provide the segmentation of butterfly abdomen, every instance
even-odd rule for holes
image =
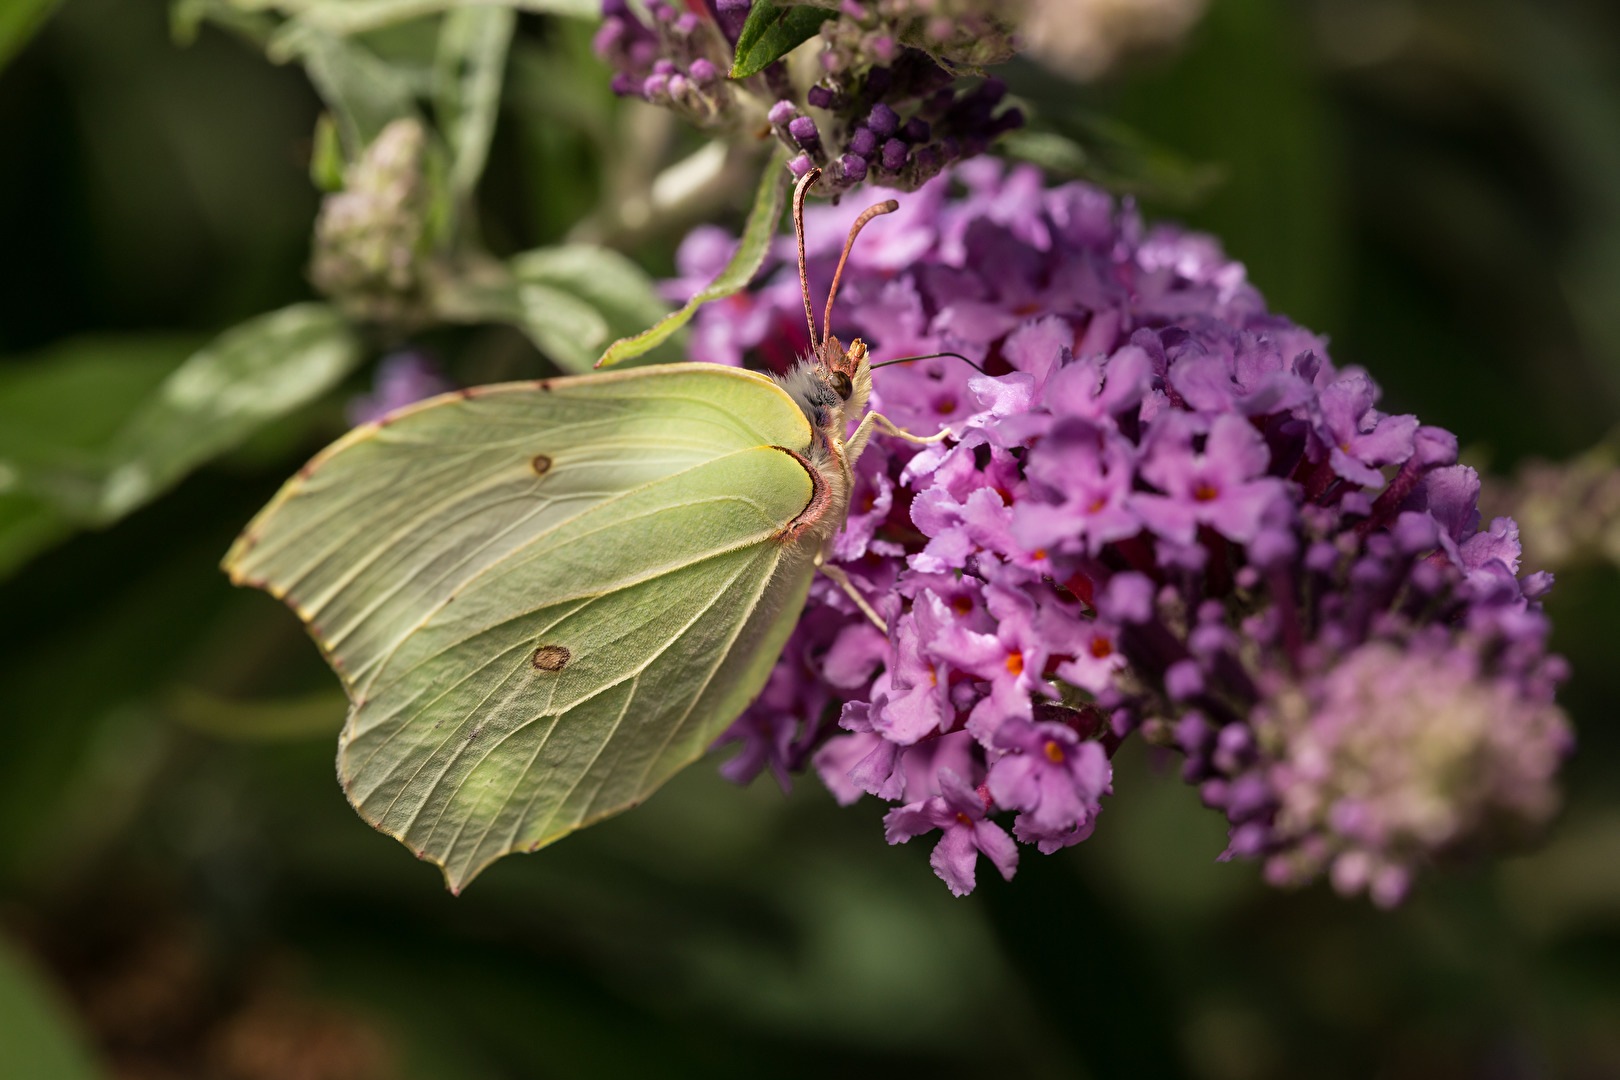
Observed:
[[[811,496],[805,507],[798,515],[772,538],[778,542],[789,543],[797,541],[803,534],[819,525],[825,527],[826,521],[834,507],[834,486],[827,471],[808,456],[786,447],[774,447],[792,457],[804,468],[812,484]]]

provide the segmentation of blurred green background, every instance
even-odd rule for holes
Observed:
[[[1564,813],[1539,849],[1446,867],[1392,914],[1315,889],[1284,895],[1261,886],[1253,866],[1215,863],[1225,832],[1165,763],[1130,748],[1095,838],[954,901],[927,868],[927,845],[886,847],[872,799],[841,811],[810,777],[785,800],[768,780],[737,790],[700,764],[641,809],[532,856],[503,860],[461,897],[348,809],[331,771],[342,695],[293,617],[263,594],[231,589],[215,565],[237,530],[306,456],[343,429],[342,402],[368,385],[369,365],[115,525],[85,532],[0,488],[0,900],[0,1076],[333,1080],[651,1075],[930,1075],[1484,1078],[1620,1076],[1620,579],[1612,567],[1564,573],[1548,606],[1576,675],[1562,695],[1580,733]],[[1567,458],[1597,441],[1620,417],[1620,13],[1607,0],[1217,0],[1182,50],[1085,88],[1017,62],[1006,77],[1046,128],[1097,135],[1094,171],[1140,193],[1148,210],[1216,230],[1278,310],[1331,335],[1337,361],[1365,365],[1385,387],[1387,407],[1458,431],[1469,460],[1502,474],[1532,456]],[[160,0],[66,0],[0,73],[0,450],[45,437],[94,454],[137,400],[215,333],[253,315],[313,297],[304,274],[318,195],[308,176],[318,100],[302,72],[215,28],[179,48]],[[478,203],[482,240],[499,256],[571,237],[608,241],[663,276],[687,219],[625,229],[602,209],[634,177],[701,145],[696,137],[612,101],[588,51],[589,25],[524,15],[506,65],[506,93]],[[515,330],[486,327],[423,334],[454,378],[469,383],[545,371],[545,361]],[[694,209],[736,226],[752,179],[746,175]],[[0,2],[0,36],[50,5]]]

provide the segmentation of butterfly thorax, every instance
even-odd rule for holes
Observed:
[[[872,381],[866,345],[857,338],[846,350],[835,337],[828,336],[815,355],[806,356],[782,376],[772,377],[801,409],[812,428],[812,441],[805,454],[827,484],[833,502],[823,520],[829,523],[828,536],[843,522],[853,479],[845,448],[849,424],[863,417],[870,395]]]
[[[813,429],[833,435],[841,442],[849,423],[856,421],[864,414],[870,395],[872,381],[866,345],[858,338],[845,350],[835,337],[829,337],[816,354],[805,354],[785,375],[772,377],[798,405]]]

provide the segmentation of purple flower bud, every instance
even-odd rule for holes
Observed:
[[[818,84],[810,87],[806,94],[806,98],[809,105],[819,108],[826,109],[832,106],[834,99],[834,92],[829,88]]]
[[[865,179],[868,167],[865,159],[852,153],[843,155],[840,161],[846,178],[852,182],[859,182]]]
[[[1259,773],[1248,773],[1234,780],[1229,788],[1227,807],[1229,819],[1240,822],[1262,813],[1271,805],[1273,798],[1270,786]]]
[[[1154,587],[1151,580],[1139,572],[1123,572],[1112,577],[1098,601],[1099,610],[1108,618],[1127,623],[1146,623],[1154,617]]]
[[[642,38],[631,43],[628,50],[628,61],[632,68],[639,70],[650,66],[658,56],[658,46],[657,41],[650,38]]]
[[[806,116],[800,116],[791,120],[787,125],[789,133],[801,147],[807,151],[813,150],[820,144],[820,136],[814,120]]]
[[[681,36],[688,36],[697,30],[701,22],[698,16],[689,11],[680,15],[674,22],[674,31]]]
[[[1255,739],[1251,729],[1244,723],[1233,723],[1227,725],[1220,730],[1216,740],[1215,763],[1219,768],[1228,773],[1235,773],[1248,763],[1255,748]]]
[[[654,63],[652,69],[653,74],[662,75],[673,75],[678,70],[674,62],[668,59],[661,58]]]
[[[714,64],[705,58],[699,57],[690,64],[689,71],[689,76],[696,83],[703,84],[713,82],[720,75]]]
[[[420,351],[407,350],[388,355],[381,360],[376,369],[372,394],[352,398],[345,409],[350,423],[357,426],[367,422],[378,420],[397,409],[445,392],[453,388],[430,356]]]
[[[1204,692],[1204,679],[1203,674],[1196,661],[1191,659],[1185,659],[1171,664],[1165,673],[1166,692],[1172,701],[1184,701]]]
[[[642,95],[650,100],[667,97],[670,78],[668,74],[657,73],[649,76],[642,83]]]
[[[740,31],[746,21],[752,5],[752,0],[717,0],[715,7],[720,27],[729,41],[735,42]]]
[[[814,164],[808,154],[800,154],[788,163],[788,167],[796,178],[802,177],[808,173]]]
[[[623,20],[617,17],[607,17],[593,36],[592,45],[595,54],[605,59],[610,57],[616,45],[626,37],[626,26]]]
[[[1196,711],[1190,711],[1182,716],[1175,724],[1174,733],[1176,744],[1188,756],[1203,754],[1209,747],[1214,733],[1202,714]]]
[[[798,115],[797,109],[792,101],[783,99],[776,102],[767,113],[768,121],[774,125],[785,125]]]
[[[1014,107],[1006,110],[994,119],[988,127],[987,132],[992,137],[1024,126],[1026,122],[1026,117],[1021,109]]]
[[[907,121],[902,130],[903,137],[908,141],[914,143],[920,143],[927,142],[930,136],[931,128],[928,122],[918,117],[914,117]]]
[[[1545,570],[1530,575],[1524,579],[1521,586],[1522,592],[1525,598],[1532,601],[1537,601],[1543,598],[1551,589],[1554,583],[1554,574]]]
[[[610,88],[613,93],[619,96],[642,96],[642,81],[624,72],[620,72],[613,75],[610,81]]]
[[[893,109],[883,102],[878,102],[872,109],[867,119],[867,125],[877,136],[885,138],[891,137],[897,132],[899,125],[899,118]]]
[[[1446,466],[1456,463],[1458,452],[1458,441],[1456,435],[1441,428],[1430,426],[1417,427],[1414,437],[1414,449],[1413,458],[1422,466]]]
[[[904,142],[896,138],[892,138],[884,143],[881,153],[881,162],[883,167],[891,172],[900,170],[905,164],[909,153],[909,149]]]
[[[1395,542],[1404,554],[1414,555],[1433,550],[1439,544],[1439,532],[1438,525],[1431,516],[1425,513],[1404,512],[1399,515],[1393,528]]]
[[[854,129],[849,139],[848,146],[851,152],[869,160],[877,152],[877,139],[871,129],[864,126],[859,126]]]

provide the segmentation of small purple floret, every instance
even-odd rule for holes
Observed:
[[[807,151],[812,151],[820,144],[820,136],[814,120],[806,116],[800,116],[791,120],[787,125],[789,133],[795,140],[801,148]]]
[[[887,138],[893,136],[899,129],[899,118],[895,111],[886,104],[879,101],[872,109],[867,119],[867,126],[879,137]]]

